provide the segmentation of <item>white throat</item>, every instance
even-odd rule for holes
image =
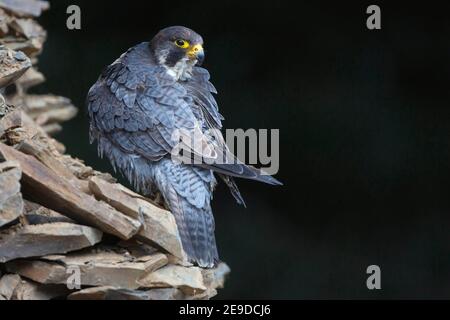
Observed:
[[[179,61],[172,67],[165,66],[167,70],[167,73],[176,79],[177,81],[180,80],[184,81],[190,79],[192,76],[192,70],[196,62],[191,60],[187,58],[184,58]]]

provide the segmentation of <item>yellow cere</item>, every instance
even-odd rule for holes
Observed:
[[[203,48],[201,44],[197,44],[193,46],[192,46],[188,52],[188,53],[190,56],[194,56],[198,54],[203,51]]]

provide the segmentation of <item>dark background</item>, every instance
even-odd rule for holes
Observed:
[[[447,8],[433,0],[416,5],[409,1],[373,2],[382,8],[382,30],[370,31],[365,27],[367,2],[297,1],[291,3],[279,1],[260,1],[253,3],[222,1],[51,1],[52,9],[40,19],[50,33],[39,66],[49,80],[35,91],[57,93],[71,98],[80,109],[78,117],[66,124],[58,138],[66,145],[69,153],[82,159],[99,169],[112,172],[108,162],[97,159],[96,148],[88,144],[88,126],[84,102],[87,91],[104,67],[133,45],[150,39],[161,28],[172,25],[186,25],[203,35],[207,52],[206,64],[220,93],[217,97],[227,128],[280,128],[281,169],[277,177],[285,183],[284,187],[273,187],[249,181],[238,181],[249,208],[238,207],[223,186],[217,188],[214,203],[220,257],[231,266],[232,272],[218,298],[450,298],[450,107],[450,54],[450,22]],[[66,6],[77,3],[82,8],[82,31],[66,30]],[[369,291],[366,287],[366,267],[372,264],[380,265],[382,272],[382,291]]]

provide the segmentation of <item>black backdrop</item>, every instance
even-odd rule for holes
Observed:
[[[376,2],[382,8],[382,31],[369,31],[365,26],[367,2],[302,1],[260,1],[253,3],[238,1],[59,1],[51,1],[52,9],[40,19],[50,34],[39,66],[49,80],[35,91],[52,92],[70,97],[81,110],[78,117],[68,123],[58,138],[66,144],[69,153],[86,160],[89,165],[112,172],[107,162],[97,159],[95,146],[89,146],[84,101],[86,92],[103,68],[131,46],[150,39],[159,29],[171,25],[185,25],[202,34],[205,40],[207,53],[206,64],[220,93],[217,97],[227,128],[279,128],[281,137],[281,167],[278,177],[286,186],[277,188],[247,181],[239,181],[248,205],[247,209],[237,206],[223,186],[218,188],[214,202],[219,249],[222,259],[231,266],[232,272],[219,298],[441,298],[450,296],[450,152],[449,39],[450,25],[447,8],[438,2],[428,1],[419,5],[409,1]],[[65,27],[68,4],[79,4],[82,10],[82,31],[68,31]],[[380,265],[382,272],[382,291],[369,291],[366,287],[366,267],[372,264]]]

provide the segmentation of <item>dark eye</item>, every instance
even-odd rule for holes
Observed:
[[[173,42],[179,47],[182,48],[187,48],[189,46],[189,42],[185,40],[181,39],[178,39]]]

